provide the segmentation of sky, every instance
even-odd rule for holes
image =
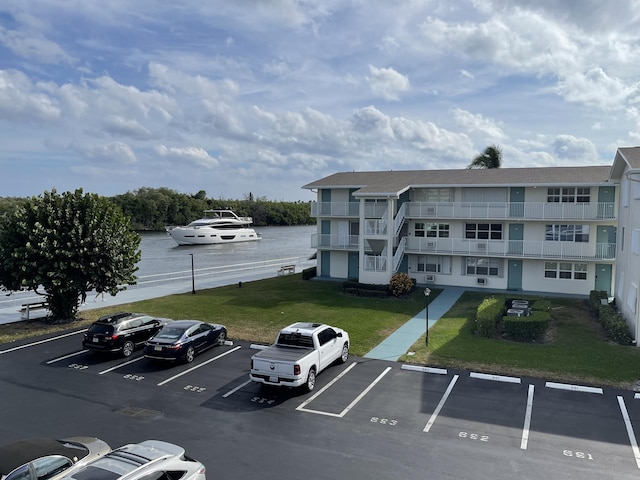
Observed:
[[[251,196],[274,201],[309,201],[316,195],[301,186],[336,172],[464,168],[490,144],[501,147],[503,168],[588,165],[611,165],[618,147],[640,146],[640,0],[169,0],[3,0],[0,6],[0,197],[29,197],[54,189],[60,193],[78,188],[107,197],[160,186],[191,195],[204,190],[209,198],[245,199]]]

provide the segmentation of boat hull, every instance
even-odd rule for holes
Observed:
[[[221,229],[202,227],[198,228],[180,227],[176,227],[167,231],[178,245],[204,245],[217,244],[234,243],[256,241],[262,239],[253,228]]]

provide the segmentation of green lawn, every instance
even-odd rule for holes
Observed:
[[[342,295],[341,282],[305,281],[297,274],[236,285],[153,299],[112,307],[81,312],[84,318],[74,323],[73,327],[86,326],[100,315],[115,311],[134,311],[176,319],[189,318],[217,322],[227,326],[230,338],[260,343],[272,343],[280,328],[296,321],[311,321],[332,324],[345,329],[350,333],[353,354],[363,356],[400,326],[424,308],[424,296],[421,289],[402,299],[391,298],[381,299]],[[545,342],[528,344],[478,337],[474,332],[474,312],[485,295],[475,292],[466,292],[456,304],[430,331],[428,350],[424,344],[424,336],[416,342],[410,350],[413,354],[400,358],[404,362],[470,369],[492,373],[535,376],[552,380],[614,386],[629,388],[640,379],[640,349],[613,344],[605,338],[599,325],[591,315],[587,303],[582,300],[552,298],[552,318],[550,334]],[[71,328],[70,324],[52,326],[35,321],[0,326],[0,344],[18,339]],[[440,291],[434,287],[431,301]]]

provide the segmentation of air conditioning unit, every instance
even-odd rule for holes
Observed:
[[[427,249],[434,250],[436,246],[436,242],[427,242],[426,247]]]
[[[477,284],[480,285],[486,285],[487,283],[487,278],[483,277],[478,277],[476,280]]]
[[[425,275],[425,282],[428,283],[434,283],[436,279],[436,276],[432,274],[429,274]]]
[[[436,207],[427,207],[426,210],[426,215],[435,216],[436,214]]]
[[[478,243],[477,246],[477,250],[480,251],[486,251],[487,247],[487,244],[485,243]]]

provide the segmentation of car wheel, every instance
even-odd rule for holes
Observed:
[[[189,346],[187,350],[185,356],[185,360],[187,363],[191,363],[194,359],[195,355],[195,351],[193,347]]]
[[[349,354],[349,347],[348,343],[345,343],[343,346],[342,353],[340,359],[339,358],[340,363],[344,363],[348,360]]]
[[[226,340],[226,333],[224,330],[220,332],[220,333],[217,340],[217,343],[219,346],[224,344]]]
[[[305,386],[306,392],[310,392],[314,389],[316,380],[316,372],[314,368],[311,368],[309,372]]]
[[[122,354],[125,358],[130,356],[133,352],[135,347],[133,342],[129,341],[126,341],[123,346],[122,350]]]

